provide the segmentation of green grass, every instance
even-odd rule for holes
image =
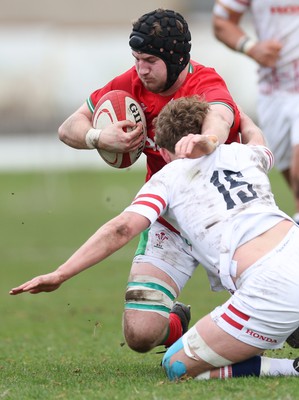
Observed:
[[[0,333],[0,399],[120,399],[141,400],[187,399],[247,399],[279,399],[290,400],[296,398],[298,385],[295,378],[240,379],[200,382],[191,381],[175,384],[167,381],[160,367],[161,356],[153,351],[147,354],[136,354],[123,344],[121,322],[124,292],[132,257],[137,243],[137,239],[104,262],[67,282],[55,293],[32,295],[26,294],[14,297],[8,295],[9,289],[36,275],[55,269],[64,260],[103,223],[120,211],[129,203],[144,179],[144,172],[131,170],[124,171],[94,172],[0,173],[1,268],[0,295],[1,328]],[[227,293],[211,293],[204,273],[199,269],[183,291],[180,300],[192,305],[193,322],[228,297]],[[287,212],[293,213],[292,198],[286,186],[275,171],[270,175],[278,204]],[[296,352],[287,347],[272,354],[278,357],[296,356]]]

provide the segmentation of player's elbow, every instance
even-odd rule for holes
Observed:
[[[136,233],[134,230],[134,226],[133,221],[128,220],[128,216],[127,213],[122,213],[116,217],[107,224],[108,230],[110,231],[111,235],[114,239],[115,240],[123,245],[130,241],[135,235],[136,237]]]
[[[132,212],[127,212],[125,211],[113,220],[111,222],[115,236],[120,242],[125,243],[131,240],[143,231],[149,227],[150,221],[145,217],[136,213]]]
[[[124,223],[120,224],[115,227],[115,231],[116,237],[117,237],[121,240],[127,241],[131,240],[133,236],[132,231],[132,230],[128,224]]]

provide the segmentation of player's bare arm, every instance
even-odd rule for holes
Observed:
[[[202,124],[202,132],[201,130],[202,135],[210,135],[217,136],[220,144],[225,143],[228,138],[231,126],[233,125],[234,119],[234,114],[232,110],[226,106],[221,104],[211,104],[210,109]]]
[[[215,35],[217,39],[225,44],[231,49],[245,54],[253,59],[259,64],[266,67],[273,67],[277,61],[279,57],[282,45],[278,40],[257,41],[250,38],[239,24],[243,15],[242,13],[238,13],[222,5],[220,0],[217,4],[217,9],[215,6],[213,17],[213,26]]]
[[[85,139],[87,131],[93,127],[91,122],[92,118],[92,114],[85,102],[81,107],[66,119],[59,128],[58,131],[59,139],[66,144],[71,147],[78,149],[88,149]]]
[[[252,119],[239,108],[240,112],[240,129],[241,133],[242,143],[250,145],[266,145],[265,139],[262,130],[254,123]]]
[[[142,134],[142,127],[140,124],[136,125],[131,121],[122,121],[107,127],[99,132],[96,147],[107,151],[123,153],[136,150],[143,139]],[[81,107],[66,120],[59,128],[58,132],[60,140],[71,147],[78,149],[87,149],[89,148],[86,142],[86,135],[89,130],[92,129],[92,114],[85,102]],[[123,133],[126,128],[129,128],[130,132]]]
[[[54,272],[36,277],[15,288],[11,289],[10,294],[15,295],[27,292],[34,294],[42,292],[50,292],[59,288],[62,283],[83,271],[100,262],[118,250],[149,226],[150,222],[147,218],[135,213],[129,212],[124,212],[119,215],[105,224],[80,247],[67,261],[57,268]]]
[[[239,24],[241,20],[243,13],[238,13],[228,8],[223,6],[220,1],[219,1],[214,9],[213,18],[212,22],[215,36],[220,41],[224,43],[233,50],[235,50],[237,46],[239,40],[246,35],[246,34]]]

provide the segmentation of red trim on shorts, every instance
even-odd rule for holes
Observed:
[[[236,315],[242,319],[245,319],[243,320],[247,321],[251,318],[249,316],[236,309],[231,303],[228,307],[229,310]]]
[[[227,323],[231,325],[237,329],[242,330],[242,329],[244,326],[235,321],[231,318],[225,313],[220,316],[227,322]]]

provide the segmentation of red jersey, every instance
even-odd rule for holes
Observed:
[[[144,151],[147,158],[147,173],[146,180],[150,179],[150,177],[164,166],[165,162],[160,154],[154,139],[154,134],[152,122],[158,115],[162,108],[171,100],[186,96],[198,95],[210,104],[219,103],[227,106],[234,112],[235,118],[234,123],[231,129],[227,143],[235,142],[239,141],[239,125],[240,119],[238,109],[232,98],[224,81],[216,72],[213,68],[209,68],[192,61],[189,63],[189,72],[183,84],[175,93],[170,96],[163,96],[151,92],[146,89],[140,80],[136,71],[135,66],[119,76],[116,77],[102,88],[97,90],[92,93],[87,101],[89,108],[93,112],[97,103],[104,94],[112,90],[124,90],[130,93],[140,104],[143,109],[147,123],[147,139]]]

